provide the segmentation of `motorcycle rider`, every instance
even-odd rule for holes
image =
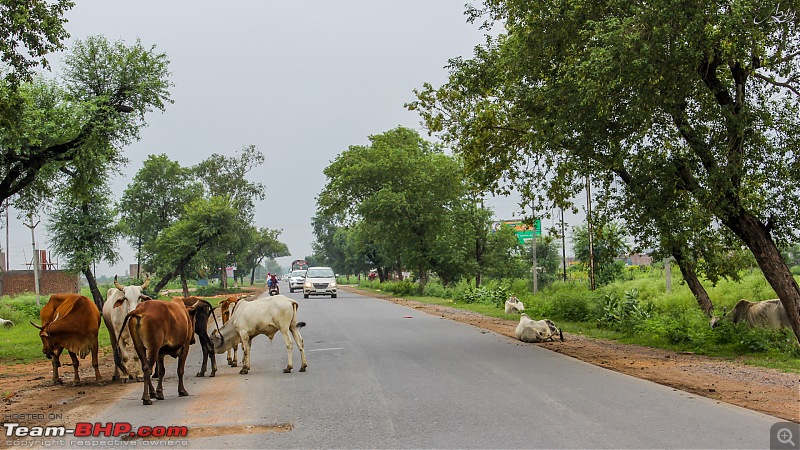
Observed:
[[[277,278],[275,274],[268,273],[268,279],[267,283],[270,290],[275,289],[276,293],[279,293],[279,289],[278,282]]]

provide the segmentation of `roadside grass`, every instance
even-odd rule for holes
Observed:
[[[708,318],[701,312],[693,295],[678,273],[673,272],[672,289],[668,293],[663,271],[654,270],[591,291],[581,283],[557,282],[541,290],[535,295],[528,293],[530,280],[489,280],[478,290],[465,281],[447,288],[434,281],[425,286],[423,293],[411,282],[362,282],[357,288],[377,293],[462,309],[515,322],[519,320],[519,315],[505,314],[499,300],[512,292],[524,302],[527,314],[533,318],[550,318],[566,332],[598,339],[606,339],[623,343],[705,355],[788,372],[800,373],[800,348],[791,329],[753,329],[743,324],[724,322],[712,331]],[[758,270],[742,274],[741,281],[720,280],[717,284],[705,286],[715,305],[716,314],[721,316],[723,307],[730,311],[740,298],[756,301],[778,297]]]

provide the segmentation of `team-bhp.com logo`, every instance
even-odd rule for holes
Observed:
[[[118,422],[98,423],[78,422],[72,430],[62,426],[21,426],[17,423],[4,423],[6,437],[64,437],[68,435],[76,437],[114,437],[137,438],[186,437],[188,433],[188,426],[142,426],[135,429],[129,422]]]

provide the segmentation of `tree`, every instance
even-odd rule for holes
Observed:
[[[62,191],[51,210],[47,228],[53,250],[57,254],[65,258],[67,269],[83,273],[87,280],[95,303],[100,311],[102,311],[104,300],[92,271],[92,263],[99,261],[105,261],[111,264],[116,263],[119,259],[116,249],[116,243],[119,233],[116,223],[116,218],[112,208],[107,184],[101,179],[97,183],[82,184],[77,180]]]
[[[237,230],[231,226],[235,223],[237,212],[224,197],[216,197],[208,199],[203,198],[195,200],[186,206],[182,218],[163,231],[156,240],[148,243],[145,247],[145,252],[148,256],[146,263],[147,267],[160,275],[160,279],[153,290],[158,293],[166,284],[177,276],[185,278],[197,255],[208,246],[213,245],[215,241],[229,239],[231,234],[236,234]]]
[[[487,0],[483,9],[470,10],[473,21],[485,14],[489,21],[504,21],[507,32],[479,47],[471,60],[452,59],[450,81],[439,90],[426,85],[410,108],[421,110],[428,126],[457,148],[469,169],[483,175],[489,185],[503,177],[530,185],[546,186],[547,194],[560,206],[580,188],[575,181],[590,173],[605,191],[618,190],[617,202],[625,198],[642,206],[642,212],[664,200],[648,187],[659,181],[669,195],[684,195],[697,211],[705,211],[718,224],[727,228],[750,249],[766,278],[780,298],[800,340],[800,289],[780,255],[778,247],[796,241],[800,227],[797,154],[800,138],[794,131],[800,124],[800,79],[797,56],[800,46],[796,4],[792,2],[739,0],[725,3],[699,2],[677,5],[670,1],[640,3]],[[663,210],[652,207],[653,214],[641,220],[658,219]],[[692,236],[700,237],[706,225],[693,230]]]
[[[370,136],[370,146],[352,146],[337,157],[324,171],[328,181],[317,200],[318,208],[324,216],[341,218],[345,225],[363,221],[369,225],[361,228],[361,232],[369,232],[367,240],[376,242],[387,261],[399,270],[401,266],[413,268],[424,283],[427,271],[436,269],[431,249],[449,214],[450,206],[462,196],[464,191],[460,165],[452,158],[408,128],[399,127],[382,134]]]
[[[620,278],[622,274],[622,267],[614,263],[618,256],[628,254],[628,248],[623,239],[623,233],[617,224],[609,223],[603,225],[592,227],[593,235],[592,247],[597,281],[598,286],[608,284]],[[589,234],[587,225],[580,225],[573,228],[573,251],[577,260],[581,261],[584,266],[588,266],[589,258]]]
[[[264,258],[273,259],[277,257],[288,256],[290,255],[287,245],[278,240],[282,230],[276,230],[265,228],[256,229],[253,227],[250,232],[250,243],[246,248],[243,258],[238,266],[243,274],[250,270],[251,274],[250,283],[254,285],[256,269]]]
[[[37,66],[49,69],[49,63],[46,58],[47,54],[65,49],[62,40],[69,36],[63,25],[67,20],[63,18],[64,13],[74,6],[74,2],[67,0],[46,1],[42,0],[25,1],[15,0],[1,0],[0,5],[0,53],[2,62],[12,69],[6,75],[6,81],[15,84],[21,80],[29,80],[33,69]]]
[[[169,101],[168,61],[165,54],[156,52],[154,46],[146,50],[139,41],[129,47],[120,41],[112,44],[99,36],[76,42],[64,60],[64,67],[60,85],[40,79],[14,86],[6,82],[0,86],[0,98],[14,98],[13,113],[4,112],[0,126],[0,203],[27,188],[40,189],[50,183],[36,179],[56,176],[71,161],[81,158],[102,165],[121,160],[119,148],[138,138],[139,130],[146,125],[145,114],[156,109],[163,110]]]
[[[203,195],[202,185],[195,180],[190,169],[182,167],[177,161],[170,160],[164,153],[160,155],[149,155],[124,192],[117,206],[121,217],[121,227],[130,244],[137,250],[138,262],[141,268],[142,247],[157,238],[160,232],[179,220],[183,212],[183,206]]]

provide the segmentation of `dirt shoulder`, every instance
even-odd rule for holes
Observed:
[[[800,422],[800,374],[781,372],[777,370],[746,365],[741,363],[700,355],[680,353],[664,350],[589,338],[564,332],[566,342],[551,342],[526,345],[537,345],[592,364],[695,394],[796,422]],[[518,322],[504,319],[488,317],[474,312],[360,291],[347,287],[341,288],[382,299],[430,314],[465,323],[503,335],[515,338],[514,333]]]
[[[50,360],[44,359],[26,364],[0,365],[0,393],[2,397],[2,423],[18,423],[23,426],[32,425],[58,425],[73,426],[77,422],[86,421],[100,413],[105,407],[125,395],[132,384],[110,380],[114,370],[113,355],[109,346],[99,351],[99,369],[103,379],[96,382],[91,362],[91,356],[80,360],[79,373],[81,382],[78,386],[73,383],[74,371],[65,352],[61,359],[62,365],[58,372],[64,385],[55,385],[52,380],[52,366]],[[252,296],[263,292],[265,288],[256,286],[250,292]],[[1,439],[0,448],[6,447],[6,439]],[[137,398],[142,385],[134,383],[137,387]],[[195,375],[187,372],[186,377]],[[221,295],[216,297],[224,298],[228,295]]]

